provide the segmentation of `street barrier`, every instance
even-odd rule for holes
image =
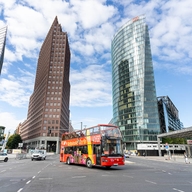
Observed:
[[[16,156],[15,160],[16,159],[20,159],[19,160],[28,158],[25,156],[28,154],[24,153],[17,153]]]

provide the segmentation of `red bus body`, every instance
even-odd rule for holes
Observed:
[[[64,162],[68,164],[77,164],[86,165],[87,167],[98,166],[108,167],[115,166],[124,165],[124,156],[122,152],[121,134],[119,128],[113,125],[103,124],[96,125],[97,126],[78,131],[70,133],[63,134],[61,143],[60,154],[60,162]]]

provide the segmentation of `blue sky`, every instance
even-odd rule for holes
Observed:
[[[27,116],[29,98],[33,91],[38,56],[41,45],[56,15],[64,31],[68,33],[71,52],[71,63],[70,80],[71,84],[70,113],[70,117],[72,124],[76,129],[80,129],[83,121],[83,127],[87,127],[95,125],[99,123],[108,123],[112,117],[112,96],[111,73],[111,41],[114,35],[121,26],[134,17],[145,14],[149,30],[154,68],[157,96],[166,96],[168,95],[179,111],[179,118],[184,123],[184,127],[192,126],[192,85],[192,24],[191,20],[192,16],[192,5],[191,0],[146,0],[141,1],[127,0],[115,0],[111,1],[103,0],[32,0],[0,0],[0,27],[8,26],[7,38],[4,62],[0,79],[0,125],[6,126],[6,132],[15,130],[19,123],[24,121]]]

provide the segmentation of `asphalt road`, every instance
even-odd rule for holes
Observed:
[[[0,192],[178,192],[192,192],[192,164],[174,163],[151,160],[139,157],[132,157],[127,160],[125,166],[113,167],[108,170],[104,168],[93,168],[89,169],[85,166],[73,165],[68,165],[59,162],[59,155],[53,155],[48,157],[45,161],[32,161],[28,159],[19,160],[11,159],[6,163],[4,162],[0,162]]]

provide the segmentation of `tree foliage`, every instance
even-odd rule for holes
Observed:
[[[8,140],[7,145],[6,145],[8,149],[17,149],[18,148],[18,144],[23,142],[22,141],[22,140],[19,134],[13,134],[15,135],[11,135]]]
[[[162,143],[175,144],[187,144],[187,140],[184,138],[169,138],[165,137],[167,138],[162,138]]]

